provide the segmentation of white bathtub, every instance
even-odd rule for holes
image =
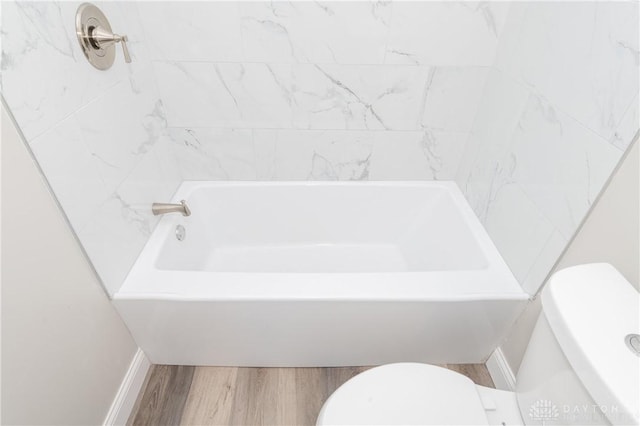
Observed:
[[[484,361],[501,340],[528,299],[516,281],[455,184],[447,182],[341,183],[288,182],[284,183],[186,182],[178,190],[173,201],[185,199],[193,212],[189,218],[174,213],[163,217],[113,301],[141,348],[154,363],[169,364],[237,366],[329,366],[368,365],[405,361],[440,363],[467,363]],[[178,224],[184,227],[187,235],[181,242],[175,237]]]

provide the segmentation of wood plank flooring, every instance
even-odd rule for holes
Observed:
[[[310,368],[253,368],[176,366],[154,365],[148,373],[145,385],[139,396],[128,424],[136,426],[187,425],[314,425],[322,405],[331,393],[350,378],[372,367]],[[442,365],[467,376],[480,385],[495,387],[484,364],[457,365]]]

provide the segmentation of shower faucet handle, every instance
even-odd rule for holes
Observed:
[[[102,11],[94,5],[89,3],[82,3],[78,8],[76,14],[76,32],[77,38],[83,53],[91,65],[100,70],[107,70],[112,66],[115,60],[115,43],[121,43],[125,60],[129,64],[132,60],[127,46],[128,38],[126,35],[115,34],[112,29],[108,20]]]
[[[119,42],[121,43],[126,64],[127,63],[131,63],[131,58],[127,46],[128,37],[125,35],[121,35],[115,34],[108,30],[100,26],[91,29],[88,35],[90,43],[99,48],[105,49]]]
[[[127,46],[128,37],[126,35],[122,35],[124,36],[121,36],[121,44],[123,51],[124,58],[126,63],[131,63],[131,59]]]

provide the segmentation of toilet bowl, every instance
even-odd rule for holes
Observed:
[[[609,264],[591,264],[569,268],[554,274],[542,294],[542,309],[517,376],[515,391],[504,391],[476,385],[465,376],[441,367],[417,363],[399,363],[380,366],[364,372],[346,382],[327,399],[318,416],[317,425],[435,424],[442,425],[490,424],[495,425],[585,425],[638,424],[640,417],[640,358],[627,343],[630,335],[640,334],[639,313],[640,305],[638,292]]]

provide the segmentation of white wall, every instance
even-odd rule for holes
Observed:
[[[456,179],[498,249],[525,290],[531,294],[535,293],[568,243],[630,143],[638,127],[639,51],[638,2],[516,2],[511,5],[500,39],[495,62],[489,74],[480,106]]]
[[[157,221],[150,213],[150,204],[155,201],[168,201],[182,179],[170,155],[164,111],[152,76],[135,4],[129,2],[97,2],[109,19],[114,31],[129,35],[132,64],[125,64],[119,45],[114,66],[105,72],[93,68],[84,57],[75,34],[75,12],[81,2],[54,1],[38,2],[2,1],[2,93],[57,197],[108,291],[113,294],[119,288]]]
[[[636,142],[587,218],[585,222],[561,258],[555,270],[578,264],[597,262],[609,262],[615,267],[640,291],[640,232],[639,228],[640,216],[640,143]],[[510,334],[501,347],[509,365],[513,371],[517,372],[541,308],[539,296],[516,323]]]
[[[94,425],[102,423],[138,347],[109,301],[79,247],[36,166],[6,113],[2,107],[1,127],[2,175],[2,275],[1,314],[2,349],[1,424]]]

